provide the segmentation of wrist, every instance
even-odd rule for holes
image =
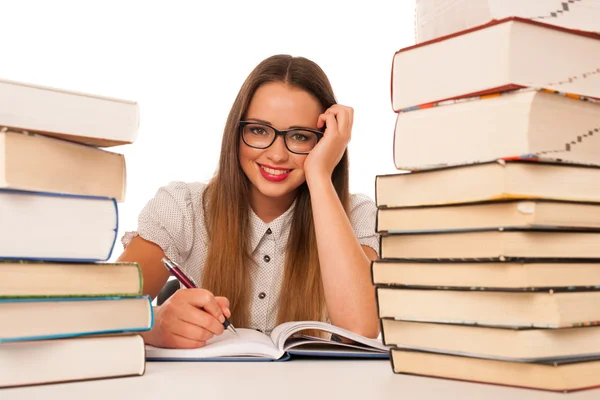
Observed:
[[[331,175],[324,173],[319,174],[312,174],[306,176],[306,182],[309,189],[313,194],[316,191],[323,191],[329,188],[333,188],[333,184],[331,179]]]
[[[325,183],[331,183],[331,174],[329,174],[325,171],[311,170],[309,171],[305,171],[305,175],[306,181],[308,186],[321,185]]]

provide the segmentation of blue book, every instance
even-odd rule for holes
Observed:
[[[92,262],[109,260],[116,240],[118,229],[118,209],[116,200],[112,198],[7,190],[0,190],[0,259]]]
[[[152,329],[154,316],[150,296],[137,296],[135,297],[96,297],[74,298],[38,298],[0,299],[0,343],[63,338],[102,334],[146,331]]]

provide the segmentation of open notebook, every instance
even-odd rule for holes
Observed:
[[[198,361],[241,360],[251,361],[260,360],[287,360],[293,355],[324,357],[389,358],[389,347],[383,345],[380,340],[370,339],[324,322],[306,321],[284,323],[275,327],[269,336],[261,332],[250,329],[236,328],[239,337],[233,333],[226,330],[222,335],[216,336],[209,340],[206,346],[198,349],[166,349],[146,345],[146,360],[151,361]],[[304,335],[298,332],[309,329],[315,329],[336,335],[345,342],[340,341]]]

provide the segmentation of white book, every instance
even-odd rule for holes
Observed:
[[[425,42],[398,50],[393,57],[391,82],[392,106],[396,112],[422,105],[459,98],[470,97],[526,87],[544,88],[596,99],[600,99],[600,34],[569,30],[543,23],[515,17],[511,17],[436,40]]]
[[[600,0],[417,0],[415,14],[415,38],[417,43],[435,39],[483,24],[495,19],[501,19],[512,16],[522,17],[566,28],[595,32],[600,32]]]
[[[4,127],[38,133],[100,147],[106,147],[133,143],[137,136],[139,123],[139,108],[137,102],[113,98],[6,80],[0,80],[0,127]]]
[[[293,355],[313,356],[334,358],[343,357],[378,358],[389,358],[389,348],[381,343],[379,339],[370,339],[327,323],[315,321],[295,321],[281,324],[274,328],[270,335],[250,329],[236,328],[239,336],[227,330],[222,334],[214,337],[208,341],[205,347],[194,349],[171,349],[161,348],[146,345],[146,358],[150,361],[175,361],[190,360],[201,361],[224,360],[277,360],[282,361],[287,360]],[[330,334],[335,334],[340,340],[303,335],[304,330],[315,330]]]
[[[118,377],[143,375],[145,371],[144,344],[142,337],[135,335],[88,337],[9,343],[0,344],[0,388],[5,387],[22,386]]]
[[[125,201],[126,187],[126,163],[124,155],[91,146],[37,134],[25,134],[18,132],[0,130],[0,189],[7,189],[88,196],[101,196],[114,198],[120,202]]]
[[[87,262],[108,260],[112,252],[118,229],[118,210],[116,201],[111,198],[58,195],[52,194],[5,190],[0,190],[0,259],[32,259]]]
[[[478,99],[407,112],[398,113],[394,135],[394,162],[398,169],[415,170],[484,162],[505,158],[521,158],[595,165],[600,165],[600,105],[538,90],[508,92],[485,99]]]

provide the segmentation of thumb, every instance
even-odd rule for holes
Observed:
[[[225,297],[220,296],[216,296],[215,299],[217,303],[227,318],[231,318],[231,311],[229,310],[230,304],[229,300]]]

